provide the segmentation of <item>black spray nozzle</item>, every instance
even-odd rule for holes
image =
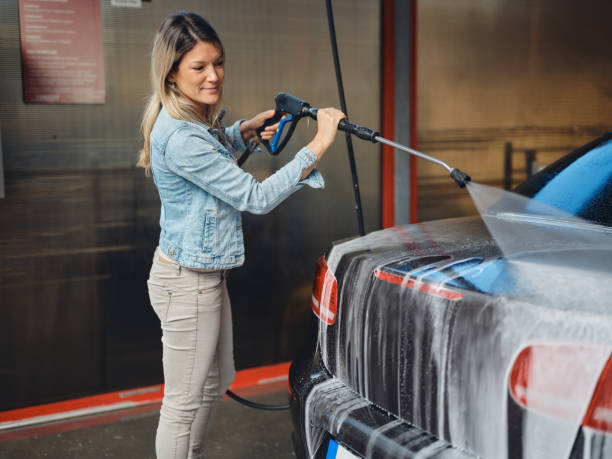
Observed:
[[[454,168],[450,173],[451,178],[456,182],[459,187],[463,188],[471,181],[471,177],[465,173],[458,169]]]

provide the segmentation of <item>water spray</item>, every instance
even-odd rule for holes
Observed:
[[[265,127],[280,121],[278,131],[272,141],[261,140],[261,142],[271,154],[276,155],[285,147],[294,131],[297,124],[304,116],[317,120],[318,109],[313,107],[308,103],[290,94],[282,92],[275,97],[275,115],[267,120],[264,125],[258,131],[259,136]],[[382,137],[379,132],[364,126],[360,126],[345,119],[338,124],[338,130],[350,133],[364,140],[374,143],[380,142],[441,166],[445,168],[458,186],[464,188],[471,180],[469,175],[458,169],[450,166],[439,159]],[[283,136],[284,127],[290,123],[289,131]]]

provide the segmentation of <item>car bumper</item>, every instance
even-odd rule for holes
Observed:
[[[467,459],[476,457],[418,428],[374,405],[337,379],[330,375],[317,352],[295,360],[290,368],[289,379],[291,394],[291,411],[294,430],[293,438],[296,454],[299,459],[337,457],[333,455],[333,442],[337,442],[344,454],[352,454],[356,457],[409,458]]]

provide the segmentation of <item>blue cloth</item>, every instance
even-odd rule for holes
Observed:
[[[322,188],[324,184],[323,178],[316,169],[300,182],[303,171],[316,162],[316,155],[306,147],[302,148],[292,160],[263,182],[259,182],[237,165],[235,151],[244,151],[246,147],[240,133],[240,120],[224,130],[226,140],[222,139],[217,131],[201,123],[175,119],[162,107],[151,133],[150,142],[151,168],[161,201],[160,224],[161,228],[159,246],[164,253],[184,267],[211,269],[228,269],[242,265],[245,258],[240,210],[262,215],[268,213],[289,196],[306,184],[314,188]]]
[[[597,202],[606,186],[612,181],[612,164],[610,160],[612,151],[612,141],[607,141],[577,159],[562,170],[544,185],[533,198],[536,201],[545,203],[573,215],[582,216],[593,202]],[[534,211],[537,212],[537,203],[534,203]],[[528,205],[527,210],[533,210]]]

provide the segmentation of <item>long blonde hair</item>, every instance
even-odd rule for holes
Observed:
[[[221,99],[214,105],[209,105],[205,117],[195,104],[181,94],[176,87],[168,81],[168,77],[171,72],[176,71],[183,56],[199,42],[207,42],[216,46],[223,56],[224,52],[222,44],[215,30],[205,19],[196,14],[181,11],[170,15],[164,19],[154,40],[151,56],[151,74],[152,92],[146,105],[141,124],[141,131],[144,138],[144,144],[138,161],[137,166],[145,168],[146,173],[150,175],[150,135],[154,124],[160,111],[163,106],[173,118],[189,121],[198,121],[215,128],[220,128],[218,116]]]

